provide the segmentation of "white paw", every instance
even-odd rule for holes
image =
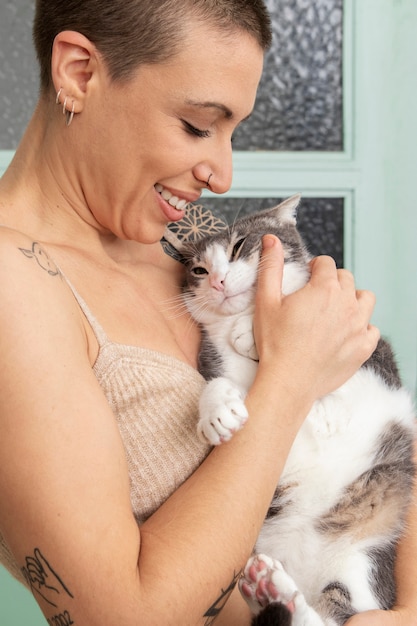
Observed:
[[[240,390],[227,379],[219,377],[209,382],[203,392],[200,399],[200,417],[198,425],[198,434],[204,441],[208,441],[212,445],[218,445],[229,440],[235,432],[243,426],[249,416]]]
[[[294,601],[298,593],[298,590],[293,580],[285,571],[280,562],[265,555],[257,555],[250,558],[244,570],[243,575],[239,583],[240,590],[243,596],[249,605],[253,613],[258,614],[260,609],[273,602],[280,602],[286,605],[292,613],[294,610]]]
[[[253,315],[245,315],[238,318],[231,331],[231,343],[236,352],[242,356],[258,361],[259,359],[257,352],[253,334]]]
[[[292,626],[324,626],[323,620],[307,603],[304,596],[298,589],[294,581],[285,571],[280,562],[265,555],[257,555],[250,558],[246,566],[239,584],[240,591],[248,604],[253,614],[258,614],[266,605],[276,602],[283,603],[292,614]]]

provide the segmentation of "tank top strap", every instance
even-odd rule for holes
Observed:
[[[72,284],[61,270],[59,270],[61,275],[64,279],[68,285],[87,320],[91,327],[99,345],[99,348],[101,348],[107,343],[109,343],[109,340],[104,330],[95,317],[92,313],[85,301],[77,291]]]

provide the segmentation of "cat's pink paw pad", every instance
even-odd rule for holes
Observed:
[[[295,609],[294,600],[298,591],[294,582],[286,573],[281,563],[276,560],[264,555],[258,555],[249,559],[239,583],[239,587],[242,594],[248,603],[254,613],[256,613],[268,604],[272,602],[283,602],[292,613]]]

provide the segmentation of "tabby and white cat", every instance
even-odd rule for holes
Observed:
[[[333,626],[342,624],[355,613],[375,608],[389,609],[395,600],[393,565],[396,542],[404,527],[404,517],[410,499],[413,476],[412,447],[414,436],[414,413],[411,399],[401,384],[390,346],[382,339],[374,354],[352,378],[336,391],[316,402],[296,438],[256,545],[253,557],[246,568],[240,588],[254,612],[253,625]],[[255,289],[262,235],[269,233],[277,235],[283,244],[285,258],[283,293],[288,294],[303,286],[308,279],[310,257],[297,230],[295,215],[300,196],[294,196],[277,207],[242,218],[220,233],[183,246],[181,251],[186,269],[184,296],[187,307],[201,326],[203,338],[199,364],[201,372],[209,382],[201,398],[199,433],[214,445],[227,441],[248,417],[243,399],[256,373],[257,355],[252,332],[253,297]],[[266,592],[266,609],[256,599],[256,591]]]

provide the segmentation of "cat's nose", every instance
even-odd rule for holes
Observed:
[[[209,283],[210,281],[210,286],[218,291],[224,291],[224,277],[219,275],[214,274],[210,276]]]

